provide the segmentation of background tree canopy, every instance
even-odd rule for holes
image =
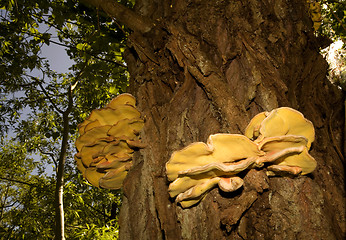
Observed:
[[[334,40],[341,38],[345,43],[346,33],[346,25],[345,27],[346,19],[346,11],[345,13],[346,4],[344,1],[324,0],[322,1],[321,2],[323,19],[322,20],[322,26],[320,32],[322,34],[329,36]]]
[[[107,231],[112,237],[117,231],[116,217],[120,203],[120,192],[101,190],[90,186],[76,170],[73,158],[74,151],[74,142],[77,135],[77,124],[86,118],[91,110],[102,106],[115,96],[125,91],[128,83],[128,76],[122,56],[125,46],[126,30],[112,19],[105,15],[87,8],[75,1],[1,1],[0,52],[0,94],[1,98],[0,113],[1,150],[0,155],[0,190],[1,194],[0,211],[0,234],[2,239],[50,239],[54,237],[54,208],[55,198],[54,194],[57,177],[58,166],[63,144],[64,123],[63,114],[71,103],[73,107],[68,111],[69,139],[66,150],[64,203],[65,209],[66,235],[69,239],[90,238],[101,239],[101,235],[107,236]],[[52,70],[48,59],[42,58],[41,50],[44,46],[59,45],[65,48],[68,55],[74,63],[67,72],[60,73]],[[73,88],[72,99],[69,99],[69,90]],[[54,171],[47,170],[52,164]],[[124,3],[131,7],[131,3]]]
[[[76,170],[73,158],[75,152],[73,144],[77,135],[77,124],[83,121],[91,110],[102,106],[119,93],[125,92],[128,84],[128,75],[122,55],[125,50],[128,29],[101,11],[88,8],[77,1],[49,0],[30,1],[24,0],[1,0],[0,5],[0,123],[1,148],[0,153],[0,234],[3,239],[50,239],[54,237],[54,227],[55,223],[54,206],[56,199],[55,193],[59,161],[62,151],[64,132],[64,123],[69,125],[64,178],[64,200],[66,231],[67,239],[99,239],[117,236],[117,216],[121,200],[121,192],[101,190],[90,186]],[[344,42],[346,37],[345,22],[346,18],[345,3],[340,1],[323,1],[323,26],[316,34],[330,37],[334,40],[340,37]],[[70,59],[74,62],[68,72],[60,73],[52,70],[49,61],[41,56],[42,47],[47,46],[59,45],[65,48]],[[134,1],[121,0],[120,3],[130,8],[134,5]],[[54,166],[54,172],[46,172],[47,166]],[[64,112],[68,118],[64,120]]]

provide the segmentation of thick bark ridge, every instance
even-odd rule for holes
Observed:
[[[181,1],[137,0],[134,10],[137,14],[153,21],[154,27],[148,32],[134,31],[130,37],[126,59],[131,77],[130,90],[137,98],[139,108],[142,112],[146,122],[140,137],[149,145],[137,154],[132,168],[124,182],[124,196],[120,219],[120,239],[341,239],[345,238],[344,171],[342,156],[337,153],[342,151],[344,138],[343,133],[344,119],[342,94],[326,80],[327,63],[318,53],[318,43],[315,38],[305,2],[300,0],[244,1]],[[318,163],[317,169],[310,175],[293,178],[285,177],[268,178],[263,170],[252,170],[242,175],[246,185],[234,193],[224,193],[218,189],[212,190],[200,204],[184,210],[170,198],[167,190],[169,184],[165,175],[165,163],[169,160],[171,153],[193,142],[206,140],[211,133],[242,133],[249,121],[255,114],[282,106],[290,106],[300,111],[315,125],[316,137],[311,153]]]

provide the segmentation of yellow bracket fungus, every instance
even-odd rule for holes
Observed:
[[[140,131],[144,125],[144,121],[140,118],[140,113],[135,106],[136,102],[134,97],[129,94],[121,94],[110,102],[105,108],[93,110],[88,118],[84,122],[79,125],[79,131],[80,135],[75,144],[78,152],[75,156],[77,167],[82,173],[85,178],[94,186],[110,189],[120,189],[123,181],[126,176],[128,171],[132,165],[132,156],[135,149],[143,148],[144,144],[140,140],[138,136]]]
[[[229,192],[237,190],[243,185],[243,180],[236,174],[251,168],[258,168],[267,166],[268,175],[285,172],[294,175],[311,173],[316,167],[316,162],[312,156],[308,153],[315,136],[313,124],[309,121],[299,112],[293,109],[286,107],[282,107],[268,112],[264,112],[257,115],[251,120],[245,131],[245,135],[233,134],[217,134],[209,136],[208,140],[206,144],[201,142],[193,143],[179,151],[175,151],[171,156],[170,160],[166,164],[166,172],[168,180],[171,182],[168,190],[171,197],[176,197],[176,201],[184,208],[189,207],[196,204],[202,200],[209,190],[217,186],[223,191]]]

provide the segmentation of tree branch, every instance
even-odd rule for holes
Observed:
[[[64,176],[64,167],[66,159],[66,154],[68,145],[69,131],[69,115],[71,111],[73,105],[72,90],[72,86],[70,86],[68,92],[68,104],[67,108],[63,113],[63,135],[58,163],[57,176],[55,194],[55,198],[56,204],[55,202],[56,223],[56,227],[55,232],[56,230],[55,240],[65,240],[64,231],[64,217],[63,198]]]
[[[59,106],[57,106],[49,95],[45,88],[44,88],[42,84],[37,78],[33,78],[33,80],[35,80],[39,86],[40,86],[41,90],[46,97],[52,105],[54,109],[58,112],[62,114],[64,112],[57,107]],[[45,74],[44,70],[41,69],[43,76],[43,80],[44,82]]]
[[[64,215],[63,198],[64,176],[64,170],[68,145],[69,133],[69,114],[71,113],[73,106],[73,91],[77,84],[78,84],[79,80],[82,75],[84,70],[87,65],[87,62],[85,62],[84,66],[75,78],[75,83],[69,86],[67,95],[68,97],[68,104],[66,109],[63,113],[63,130],[61,147],[59,157],[57,172],[57,176],[55,194],[55,212],[56,216],[55,217],[56,219],[55,237],[56,240],[65,240],[65,230]]]
[[[0,208],[1,210],[7,208],[13,207],[14,205],[18,203],[18,201],[16,201],[12,202],[12,203],[8,205],[4,205],[0,206]]]
[[[49,43],[52,43],[59,46],[71,49],[76,49],[79,51],[83,52],[93,57],[102,61],[112,63],[124,68],[127,68],[127,66],[120,62],[113,60],[100,57],[93,53],[89,51],[77,49],[78,48],[75,46],[66,44],[49,39]],[[41,39],[42,39],[41,37],[36,35],[37,34],[33,34],[26,32],[22,32],[28,35],[30,37],[37,37]],[[77,45],[72,39],[73,36],[65,33],[62,33],[66,36],[70,37],[74,45]],[[59,28],[52,25],[56,30],[61,31]],[[48,23],[47,24],[48,26]]]
[[[56,169],[58,168],[57,162],[53,153],[49,152],[46,152],[39,147],[38,149],[40,153],[46,155],[50,157],[54,164]]]
[[[115,64],[121,67],[126,68],[128,68],[125,65],[120,62],[99,57],[98,56],[94,54],[89,51],[83,50],[79,50],[78,48],[78,50],[83,52],[93,57],[102,61],[103,61]],[[57,42],[52,40],[49,40],[51,43],[64,47],[72,49],[77,49],[76,47],[67,45],[62,43]]]
[[[0,180],[6,180],[4,181],[14,182],[27,185],[30,186],[35,186],[35,184],[30,183],[19,180],[7,178],[5,177],[0,177]]]
[[[93,6],[101,9],[105,12],[112,17],[116,18],[119,22],[123,24],[129,28],[134,31],[138,31],[142,33],[145,33],[151,30],[154,25],[150,20],[138,14],[114,0],[82,0],[82,2]]]

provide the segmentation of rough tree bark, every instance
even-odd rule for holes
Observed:
[[[315,37],[305,1],[299,0],[187,1],[137,0],[134,12],[153,24],[147,29],[132,27],[126,59],[131,77],[130,92],[135,95],[146,122],[140,137],[149,145],[137,154],[134,165],[124,182],[124,195],[120,219],[120,239],[343,239],[345,232],[344,184],[343,135],[344,119],[342,93],[326,80],[327,62],[318,54],[319,42]],[[167,191],[168,183],[165,173],[165,164],[169,159],[172,152],[196,141],[205,141],[211,133],[242,133],[251,118],[259,112],[268,111],[281,106],[288,106],[299,110],[315,125],[316,137],[310,154],[318,161],[318,167],[312,174],[295,178],[283,177],[268,178],[263,170],[252,170],[244,174],[245,186],[232,194],[224,193],[218,189],[213,189],[199,205],[184,210],[170,198]],[[107,10],[111,7],[106,0],[98,1],[88,0],[95,5]],[[117,20],[127,22],[118,15]]]

